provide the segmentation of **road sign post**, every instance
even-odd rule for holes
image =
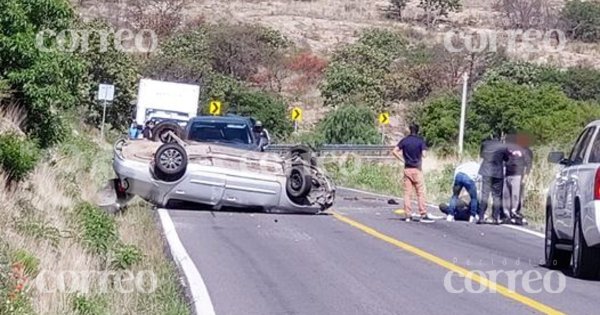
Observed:
[[[389,113],[385,112],[380,114],[379,113],[378,120],[380,125],[382,138],[382,144],[385,144],[385,126],[389,124],[390,122],[389,117]]]
[[[297,132],[298,130],[298,122],[302,120],[303,113],[301,108],[299,107],[294,107],[291,112],[291,119],[293,120],[294,124],[294,132]]]
[[[104,139],[104,129],[106,118],[106,114],[108,103],[108,102],[112,102],[114,99],[114,93],[115,89],[114,85],[106,84],[101,84],[99,85],[98,96],[98,100],[102,100],[103,109],[103,113],[101,127],[101,137],[103,141]]]

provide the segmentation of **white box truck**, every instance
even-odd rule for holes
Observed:
[[[141,79],[139,86],[136,113],[136,124],[144,126],[147,121],[152,121],[155,125],[152,134],[152,140],[158,140],[164,134],[166,135],[167,131],[173,131],[178,135],[185,127],[190,118],[197,116],[199,102],[200,86],[147,79]]]

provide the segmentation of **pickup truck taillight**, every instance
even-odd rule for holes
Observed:
[[[595,175],[594,188],[594,199],[596,200],[600,200],[600,168],[598,168]]]

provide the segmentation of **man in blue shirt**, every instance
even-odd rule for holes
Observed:
[[[404,206],[406,214],[406,222],[412,221],[412,204],[411,197],[413,190],[416,191],[420,217],[420,222],[429,223],[434,222],[427,213],[425,202],[425,188],[424,177],[422,171],[422,160],[425,155],[427,148],[425,141],[419,134],[419,126],[415,124],[410,124],[410,134],[401,140],[395,148],[392,153],[396,158],[404,163],[404,174],[403,178],[404,186]]]

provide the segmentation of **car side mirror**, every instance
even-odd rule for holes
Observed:
[[[565,157],[563,152],[550,152],[548,156],[548,162],[555,164],[566,164],[565,161]]]

